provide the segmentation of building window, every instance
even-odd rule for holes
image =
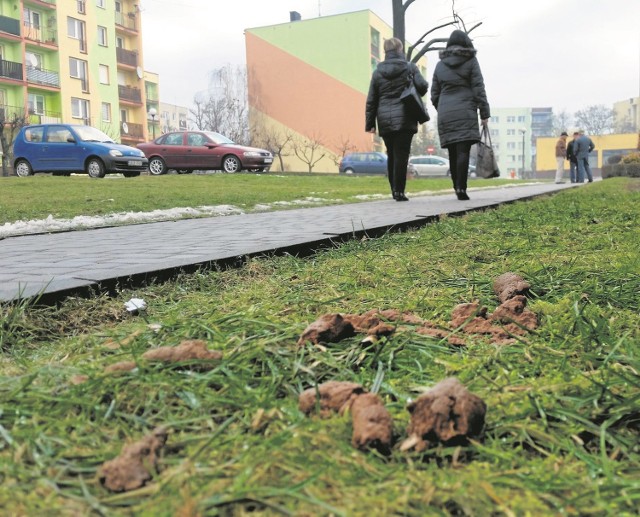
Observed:
[[[508,142],[507,145],[507,149],[515,149],[516,147],[516,146],[515,142]]]
[[[518,122],[525,122],[525,116],[518,116],[518,119],[517,117]]]
[[[499,116],[492,116],[490,119],[491,123],[499,123]]]
[[[105,6],[105,0],[96,0],[96,3],[97,7],[103,8],[104,10]]]
[[[490,135],[496,137],[500,136],[499,135],[499,130],[497,129],[491,129],[490,131]]]
[[[85,0],[76,0],[77,2],[77,12],[80,14],[85,14],[86,12],[86,7]]]
[[[120,112],[120,118],[122,122],[127,122],[128,118],[128,113],[126,109],[121,109]]]
[[[35,94],[28,94],[28,110],[30,114],[44,115],[45,109],[45,103],[44,96]]]
[[[112,104],[103,102],[101,106],[102,120],[105,122],[110,122],[111,120],[111,105]]]
[[[507,123],[514,123],[516,121],[516,117],[514,116],[507,116]]]
[[[87,66],[87,62],[85,61],[70,57],[69,59],[70,73],[70,77],[75,78],[80,80],[82,85],[82,91],[87,93],[88,89],[88,81]]]
[[[509,155],[509,159],[511,162],[515,162],[516,160],[516,156],[514,155]]]
[[[86,38],[85,23],[82,21],[68,16],[67,21],[68,36],[79,41],[79,48],[82,53],[86,52]]]
[[[100,64],[99,67],[99,79],[101,84],[110,84],[109,81],[109,66]]]
[[[513,136],[517,133],[515,133],[515,129],[508,129],[507,132],[507,136]]]
[[[89,124],[89,101],[84,99],[76,98],[71,97],[71,105],[72,117],[76,119],[81,119],[87,124]]]
[[[370,31],[371,37],[371,55],[376,58],[380,58],[380,32],[375,29],[372,26]]]
[[[34,11],[26,7],[23,10],[23,15],[24,23],[25,27],[26,27],[38,30],[41,28],[41,13],[37,11]]]
[[[124,40],[123,38],[118,36],[117,38],[116,36],[116,47],[119,48],[124,48]]]
[[[106,27],[100,26],[99,25],[97,29],[98,37],[98,45],[103,46],[108,46],[107,34],[107,30]]]

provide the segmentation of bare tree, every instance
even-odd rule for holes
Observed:
[[[303,162],[307,165],[309,173],[313,172],[315,165],[326,156],[326,153],[323,142],[320,136],[316,134],[305,138],[298,138],[293,140],[293,150],[295,155]]]
[[[592,105],[575,113],[575,120],[579,127],[590,135],[599,135],[608,134],[612,132],[614,128],[615,112],[614,110],[603,105]]]
[[[5,177],[9,175],[9,170],[13,155],[12,145],[16,135],[20,128],[28,124],[28,118],[24,112],[16,109],[10,111],[6,106],[0,112],[0,146],[2,153],[2,176]]]
[[[482,21],[467,29],[462,17],[458,14],[455,4],[455,0],[452,0],[452,18],[450,21],[429,29],[420,37],[416,43],[410,46],[407,50],[407,59],[415,63],[428,52],[443,49],[442,44],[446,43],[448,38],[441,37],[433,38],[426,42],[425,39],[431,34],[438,30],[448,26],[456,26],[468,34],[482,24]],[[416,0],[392,0],[394,37],[406,42],[406,13],[408,9]],[[415,55],[412,53],[421,46]]]
[[[285,168],[284,163],[284,158],[291,155],[292,151],[293,134],[287,129],[282,131],[272,125],[267,125],[255,113],[252,117],[251,140],[251,145],[269,150],[278,161],[280,167],[280,171],[284,172]]]
[[[247,95],[247,74],[245,68],[228,65],[213,71],[210,76],[210,86],[206,93],[197,94],[194,98],[194,107],[189,110],[194,124],[198,129],[218,132],[226,136],[235,142],[246,144],[250,140],[248,114],[249,110]]]
[[[336,143],[335,148],[338,151],[332,157],[333,161],[338,168],[343,159],[346,154],[357,151],[357,146],[351,142],[349,138],[341,135],[339,139]]]
[[[571,126],[572,120],[571,114],[566,111],[567,110],[563,110],[554,115],[553,120],[553,124],[554,134],[558,135],[559,134],[564,131],[568,131],[569,127]]]

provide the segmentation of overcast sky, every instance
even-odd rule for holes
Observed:
[[[610,105],[616,101],[640,95],[640,0],[455,0],[456,8],[468,26],[481,20],[484,24],[472,33],[485,81],[490,104],[495,107],[550,106],[556,111],[565,110],[572,112],[593,104]],[[209,72],[228,63],[245,64],[244,29],[288,22],[291,9],[297,11],[306,19],[370,8],[391,25],[391,0],[204,0],[141,0],[143,20],[145,69],[160,74],[160,96],[162,101],[191,107],[195,92],[207,89]],[[416,0],[407,12],[407,38],[412,42],[427,29],[450,19],[452,0]],[[429,53],[428,81],[430,82],[438,53]],[[446,37],[450,29],[445,29],[442,35]]]

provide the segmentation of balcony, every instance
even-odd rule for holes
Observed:
[[[129,86],[119,85],[118,87],[119,99],[125,101],[136,103],[142,103],[141,89]]]
[[[138,67],[138,53],[135,51],[127,50],[123,48],[117,47],[116,52],[117,63],[127,65],[133,67]]]
[[[27,74],[27,81],[30,83],[54,87],[60,87],[59,73],[55,71],[38,68],[30,66],[26,66]]]
[[[28,119],[29,123],[30,124],[61,123],[62,119],[61,113],[57,112],[47,111],[41,113],[37,113],[30,111]]]
[[[135,123],[129,122],[124,122],[121,126],[121,138],[130,139],[144,139],[143,125]]]
[[[29,22],[24,22],[23,27],[24,31],[23,31],[25,39],[36,42],[56,45],[57,39],[57,31],[53,29],[43,28],[43,27],[34,25]]]
[[[5,16],[0,16],[0,32],[11,34],[15,36],[20,36],[20,22],[18,19],[12,18]]]
[[[24,77],[23,76],[23,67],[22,63],[12,62],[13,61],[0,60],[0,78],[7,78],[22,81]]]
[[[9,123],[12,121],[18,121],[25,117],[25,108],[6,105],[0,105],[0,123]]]
[[[57,2],[56,0],[25,0],[25,4],[30,4],[43,7],[46,7],[50,9],[55,9]]]
[[[120,11],[115,13],[115,20],[116,28],[120,27],[132,31],[137,32],[136,13],[134,12],[125,13]]]

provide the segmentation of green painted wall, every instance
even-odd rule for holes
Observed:
[[[371,73],[370,29],[372,25],[379,26],[381,20],[370,11],[366,10],[352,13],[330,16],[259,28],[247,29],[247,31],[309,64],[336,79],[363,93],[367,94]],[[390,36],[391,29],[386,25],[388,33],[381,33],[381,39]]]
[[[92,96],[92,120],[99,121],[95,126],[106,132],[114,139],[120,142],[120,114],[117,76],[116,35],[114,22],[115,16],[115,2],[106,2],[106,8],[98,8],[94,3],[93,12],[95,12],[95,25],[89,30],[93,37],[88,38],[89,50],[89,63],[90,75],[93,79],[91,84]],[[98,45],[97,26],[107,27],[107,47]],[[109,67],[109,85],[101,84],[99,80],[99,68],[101,64]],[[111,122],[103,122],[101,110],[103,102],[111,104]]]

